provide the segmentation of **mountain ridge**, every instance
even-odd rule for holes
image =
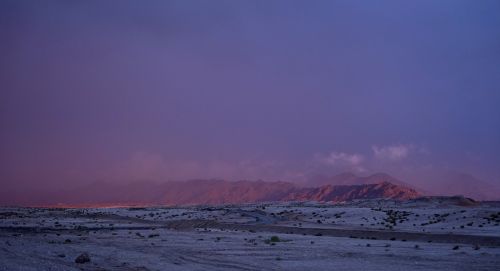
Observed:
[[[169,206],[178,205],[212,205],[269,202],[304,201],[333,202],[331,203],[361,199],[386,198],[398,200],[404,200],[421,196],[417,191],[387,182],[383,182],[375,184],[347,185],[329,185],[314,187],[302,187],[294,183],[279,181],[250,181],[246,180],[232,181],[213,179],[207,180],[197,179],[199,180],[177,181],[158,183],[142,181],[125,184],[120,184],[105,182],[97,182],[77,189],[61,191],[52,195],[49,200],[33,200],[29,205],[61,206],[100,205],[165,205]]]
[[[295,183],[283,181],[265,181],[259,180],[253,181],[247,180],[231,181],[219,179],[195,179],[184,181],[154,182],[145,180],[123,183],[104,181],[97,181],[75,188],[44,188],[2,191],[0,199],[0,205],[41,206],[62,206],[69,205],[73,206],[90,205],[103,206],[126,205],[183,205],[247,203],[282,201],[308,201],[335,202],[374,198],[391,198],[399,200],[411,199],[420,196],[452,196],[461,195],[478,200],[498,200],[495,189],[468,174],[454,175],[449,182],[428,182],[429,186],[422,186],[425,190],[416,188],[385,173],[376,173],[366,176],[358,176],[350,172],[346,172],[332,176],[316,175],[306,183]]]
[[[351,172],[342,172],[342,173],[330,176],[319,174],[312,177],[308,182],[308,184],[313,186],[332,185],[348,185],[371,184],[375,184],[385,182],[389,182],[398,185],[418,190],[421,190],[408,183],[402,181],[386,173],[381,172],[377,172],[366,176],[359,176]]]

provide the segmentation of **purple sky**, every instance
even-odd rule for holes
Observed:
[[[495,1],[143,1],[2,1],[0,5],[0,183],[7,188],[71,186],[98,180],[122,181],[139,180],[177,180],[193,178],[260,179],[303,180],[318,172],[334,173],[349,170],[363,175],[383,171],[413,182],[438,176],[445,171],[467,172],[481,179],[500,185],[500,1]]]

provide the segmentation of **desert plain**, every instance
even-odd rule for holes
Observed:
[[[496,202],[474,202],[461,197],[444,198],[423,198],[405,201],[381,200],[363,200],[337,204],[306,202],[269,203],[209,206],[139,206],[87,208],[36,208],[0,207],[0,270],[289,270],[360,270],[368,266],[373,270],[497,270],[500,265],[500,204]]]

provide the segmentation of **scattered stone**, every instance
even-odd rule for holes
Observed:
[[[87,253],[83,253],[81,254],[75,259],[75,263],[84,264],[82,263],[90,262],[90,258],[88,254]]]

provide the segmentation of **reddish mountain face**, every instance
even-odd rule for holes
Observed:
[[[328,185],[315,188],[306,188],[297,193],[290,194],[285,200],[302,201],[334,202],[340,202],[349,201],[357,199],[369,199],[380,198],[400,200],[406,200],[416,198],[422,195],[413,189],[397,185],[387,182],[380,182],[382,183],[355,185],[344,185],[336,186]]]
[[[358,176],[350,172],[346,172],[337,175],[331,176],[318,175],[313,178],[309,181],[309,185],[315,187],[327,185],[353,185],[372,184],[376,184],[380,183],[387,182],[397,185],[406,187],[413,188],[412,186],[389,175],[385,173],[377,173],[364,177]]]
[[[26,205],[55,205],[60,204],[66,206],[143,205],[166,205],[235,204],[264,202],[297,201],[338,202],[360,199],[384,198],[400,200],[412,199],[420,196],[415,190],[386,182],[374,184],[350,185],[337,186],[329,185],[318,187],[304,188],[285,182],[244,181],[204,180],[193,180],[182,182],[168,182],[160,184],[148,182],[133,183],[126,185],[122,185],[107,183],[95,183],[89,186],[74,190],[54,194],[52,201],[34,202],[27,203]]]
[[[336,186],[339,185],[349,185],[378,184],[384,182],[388,182],[403,187],[415,189],[418,193],[428,195],[439,196],[450,196],[461,195],[478,200],[500,200],[500,187],[494,185],[485,181],[480,180],[469,174],[454,172],[445,172],[436,176],[432,176],[419,180],[419,188],[399,180],[385,173],[377,173],[367,176],[358,176],[349,172],[331,176],[319,175],[315,176],[309,180],[306,186],[317,187],[328,185]]]
[[[410,188],[400,186],[387,182],[383,182],[375,184],[335,186],[329,185],[315,188],[300,188],[290,183],[283,182],[243,181],[234,182],[215,180],[208,181],[197,181],[179,182],[172,184],[166,184],[170,189],[166,189],[161,204],[174,205],[179,204],[183,205],[192,204],[231,204],[276,201],[303,201],[336,202],[348,201],[356,199],[364,199],[383,198],[401,200],[412,199],[421,196],[418,192]]]
[[[246,181],[238,181],[234,182],[221,180],[196,180],[192,181],[164,183],[162,190],[164,193],[159,203],[169,205],[182,205],[205,204],[234,204],[273,201],[279,201],[283,199],[292,192],[296,190],[296,186],[290,183],[282,182]]]

